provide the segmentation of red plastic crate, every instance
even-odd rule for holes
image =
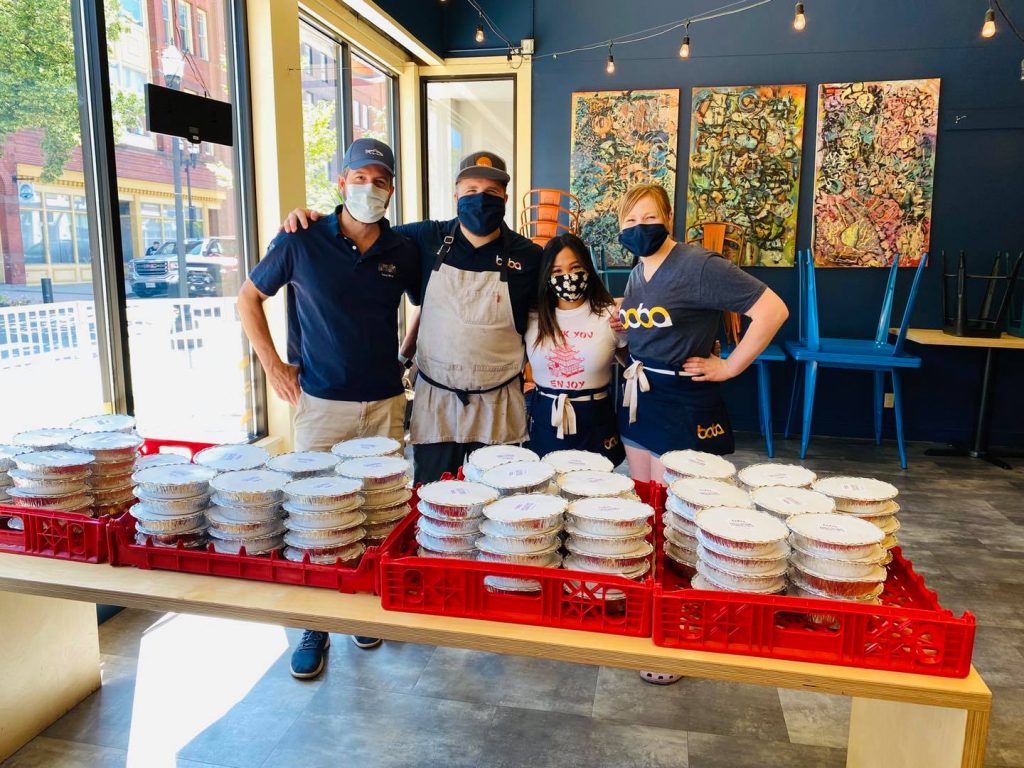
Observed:
[[[385,547],[392,545],[399,551],[403,551],[400,546],[391,542],[403,538],[405,529],[412,529],[413,514],[406,517],[380,547],[368,547],[356,568],[288,561],[276,551],[268,556],[253,556],[242,554],[227,554],[215,552],[210,544],[206,550],[190,550],[180,546],[176,548],[154,546],[150,543],[140,545],[135,542],[135,519],[126,513],[110,523],[107,530],[112,565],[220,576],[259,581],[334,589],[343,593],[365,593],[378,594],[378,562]]]
[[[640,583],[615,576],[604,576],[589,572],[403,555],[402,551],[415,551],[414,526],[410,526],[386,548],[380,563],[380,591],[383,607],[389,610],[499,621],[649,638],[651,631],[653,574]],[[484,583],[485,576],[510,576],[535,579],[542,585],[537,593],[517,594],[490,590]],[[645,484],[637,483],[638,494],[655,508],[657,515],[664,498],[664,488],[655,483]],[[626,595],[624,600],[605,600],[604,589],[620,590]]]
[[[897,546],[888,570],[881,606],[865,606],[850,602],[695,590],[672,570],[662,568],[654,592],[653,642],[660,646],[950,677],[964,677],[969,673],[976,629],[974,616],[969,612],[958,618],[940,605],[937,594],[929,589]]]
[[[147,438],[139,449],[139,455],[146,456],[159,453],[161,448],[168,447],[185,449],[188,453],[190,459],[194,457],[199,451],[211,447],[216,444],[205,442],[200,442],[166,439],[159,439]]]
[[[15,516],[23,519],[24,531],[8,529],[5,522],[0,524],[0,551],[90,563],[103,563],[108,561],[109,550],[105,530],[108,520],[88,518],[81,515],[0,504],[0,518]]]

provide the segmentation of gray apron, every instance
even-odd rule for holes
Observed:
[[[457,220],[438,251],[422,304],[416,359],[419,375],[416,382],[410,435],[413,445],[445,442],[498,444],[522,442],[527,439],[527,426],[521,380],[524,358],[523,339],[516,329],[508,284],[508,232],[502,232],[502,262],[499,271],[474,272],[457,269],[445,263],[459,225]]]

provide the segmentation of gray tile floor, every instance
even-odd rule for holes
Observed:
[[[602,768],[790,766],[844,766],[849,700],[840,697],[698,680],[663,688],[646,685],[628,671],[394,643],[364,652],[335,635],[328,670],[319,681],[297,682],[287,674],[288,649],[299,633],[268,626],[180,615],[125,611],[101,627],[104,687],[3,764],[4,768],[95,766],[227,766],[242,768],[289,766],[424,766]],[[912,447],[910,471],[900,472],[894,447],[816,438],[807,465],[821,472],[871,475],[894,482],[901,490],[904,550],[951,609],[974,611],[980,623],[974,662],[995,693],[987,765],[1024,767],[1024,470],[1007,471],[964,459],[927,459],[920,444]],[[740,466],[764,459],[760,441],[744,435],[735,459]],[[790,441],[778,441],[778,460],[793,461],[797,447]]]

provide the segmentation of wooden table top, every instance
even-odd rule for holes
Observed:
[[[657,647],[650,638],[628,638],[589,632],[385,611],[378,598],[370,595],[345,595],[325,589],[282,585],[209,576],[78,563],[12,554],[0,554],[0,590],[153,610],[193,613],[411,642],[623,668],[652,670],[696,677],[987,712],[991,706],[991,693],[975,669],[963,680]]]
[[[940,329],[908,328],[906,338],[910,341],[927,345],[965,347],[1012,349],[1024,349],[1024,338],[1010,335],[1004,332],[999,338],[962,337],[946,334]],[[892,329],[892,333],[897,333],[899,329]]]

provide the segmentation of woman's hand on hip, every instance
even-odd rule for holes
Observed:
[[[726,359],[713,355],[705,358],[699,357],[688,358],[683,365],[683,369],[687,374],[692,374],[694,381],[722,382],[732,378],[732,374],[729,370]]]

